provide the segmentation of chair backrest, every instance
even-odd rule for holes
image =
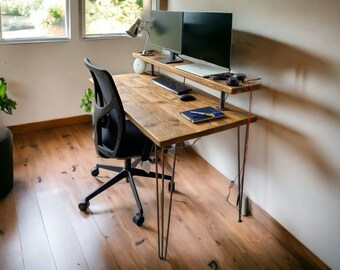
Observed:
[[[95,94],[94,103],[93,119],[94,129],[94,141],[97,153],[103,157],[114,158],[119,150],[120,145],[125,132],[125,114],[121,100],[118,91],[111,75],[108,71],[91,63],[86,57],[84,62],[90,72],[93,79],[94,87],[94,96]]]

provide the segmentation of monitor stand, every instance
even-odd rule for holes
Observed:
[[[177,58],[177,54],[173,52],[170,52],[170,55],[165,57],[157,58],[155,60],[166,64],[175,63],[183,62],[183,59],[178,57]]]

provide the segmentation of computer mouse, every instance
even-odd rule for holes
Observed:
[[[246,75],[243,73],[236,73],[235,75],[240,82],[244,82],[246,78]]]
[[[197,99],[192,95],[188,94],[183,94],[180,96],[180,100],[183,101],[187,102],[188,101],[192,101]]]
[[[226,85],[233,86],[238,86],[240,82],[239,81],[236,76],[231,76],[231,77],[227,79],[226,83],[228,84]]]

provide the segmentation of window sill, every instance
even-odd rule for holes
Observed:
[[[111,39],[124,38],[128,37],[128,35],[124,33],[120,33],[116,34],[96,34],[83,36],[83,40],[100,40]]]
[[[70,37],[60,37],[56,38],[36,38],[26,39],[28,38],[22,39],[10,39],[0,40],[0,45],[17,44],[24,44],[41,43],[60,42],[70,41]]]

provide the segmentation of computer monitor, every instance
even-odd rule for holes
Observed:
[[[151,23],[150,26],[150,44],[155,46],[169,51],[170,55],[166,57],[159,58],[155,59],[164,63],[174,63],[183,61],[176,56],[181,53],[182,49],[182,40],[183,18],[183,12],[153,10],[150,13],[150,19]]]
[[[207,62],[230,69],[230,61],[232,37],[232,13],[201,12],[184,12],[182,42],[182,54],[194,58],[206,61]]]

